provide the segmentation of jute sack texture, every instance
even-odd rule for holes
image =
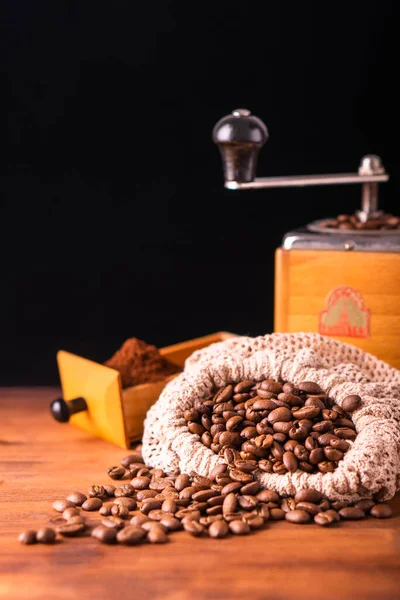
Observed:
[[[349,502],[375,495],[382,501],[391,498],[400,487],[400,372],[377,358],[354,347],[317,334],[296,333],[292,334],[272,334],[254,338],[240,336],[208,347],[193,354],[186,362],[184,371],[167,385],[157,401],[147,413],[143,442],[143,455],[146,463],[169,472],[177,470],[188,473],[194,471],[205,476],[217,464],[225,461],[202,444],[199,437],[189,432],[182,413],[193,405],[196,399],[201,399],[226,384],[246,379],[258,381],[267,378],[292,382],[314,381],[340,405],[347,395],[356,394],[361,396],[362,404],[352,415],[357,431],[357,437],[334,473],[309,474],[301,471],[280,475],[255,472],[263,488],[291,495],[302,489],[314,487],[331,499]]]

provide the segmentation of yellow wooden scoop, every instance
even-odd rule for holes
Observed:
[[[62,396],[51,403],[51,412],[55,420],[65,423],[69,422],[95,435],[124,448],[130,448],[135,441],[140,440],[143,432],[143,423],[147,411],[158,398],[163,388],[175,375],[170,376],[156,383],[147,383],[122,389],[120,375],[117,370],[60,349],[57,355],[57,359],[62,389]],[[160,354],[179,367],[183,368],[185,360],[196,350],[234,336],[234,334],[227,332],[218,332],[206,336],[165,347],[160,349]]]

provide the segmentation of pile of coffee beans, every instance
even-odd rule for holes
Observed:
[[[361,405],[361,398],[356,395],[348,396],[341,407],[325,394],[317,383],[304,381],[297,385],[267,379],[260,382],[245,380],[227,385],[205,399],[196,401],[194,407],[185,411],[184,415],[190,432],[199,436],[203,444],[223,457],[227,463],[237,462],[240,470],[241,461],[268,473],[283,474],[300,470],[310,473],[319,472],[325,473],[333,472],[356,437],[355,426],[349,415]]]
[[[274,491],[262,489],[254,474],[257,464],[254,460],[237,459],[234,453],[227,457],[229,461],[215,467],[208,478],[197,474],[165,473],[160,469],[151,469],[146,467],[138,450],[121,460],[121,466],[113,466],[106,472],[113,480],[121,479],[120,485],[92,485],[85,494],[75,491],[70,493],[66,498],[53,502],[53,509],[60,514],[55,529],[47,527],[37,531],[26,531],[19,536],[19,541],[24,544],[32,544],[36,542],[53,543],[56,538],[56,532],[63,537],[90,535],[101,543],[112,544],[134,545],[145,542],[161,544],[167,542],[170,534],[183,529],[193,536],[208,536],[212,538],[224,538],[230,535],[245,535],[255,530],[264,528],[266,523],[282,520],[297,524],[314,523],[321,526],[331,526],[342,520],[360,520],[368,515],[378,518],[388,518],[393,514],[388,504],[376,504],[372,499],[362,500],[351,506],[338,502],[330,502],[315,489],[306,489],[291,497],[281,497]],[[86,520],[85,514],[95,513],[101,518],[95,522]]]
[[[350,230],[400,230],[400,218],[387,213],[382,213],[376,216],[368,218],[365,222],[360,221],[357,214],[351,215],[340,214],[334,219],[319,222],[319,226],[329,229]]]

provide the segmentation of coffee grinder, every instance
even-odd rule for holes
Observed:
[[[349,218],[342,214],[335,219],[319,220],[285,234],[281,245],[275,253],[274,331],[279,332],[317,332],[357,346],[400,369],[400,218],[385,214],[378,208],[378,184],[386,182],[389,177],[377,155],[363,156],[357,173],[270,177],[255,177],[259,151],[268,139],[267,126],[247,109],[237,109],[220,120],[214,127],[213,140],[218,146],[222,156],[226,189],[237,190],[347,184],[362,184],[361,209]]]

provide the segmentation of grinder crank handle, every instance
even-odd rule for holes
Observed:
[[[84,398],[80,397],[70,400],[66,401],[61,397],[56,399],[51,403],[50,408],[51,413],[54,419],[59,422],[64,423],[68,422],[71,416],[74,414],[88,410],[87,404]]]

